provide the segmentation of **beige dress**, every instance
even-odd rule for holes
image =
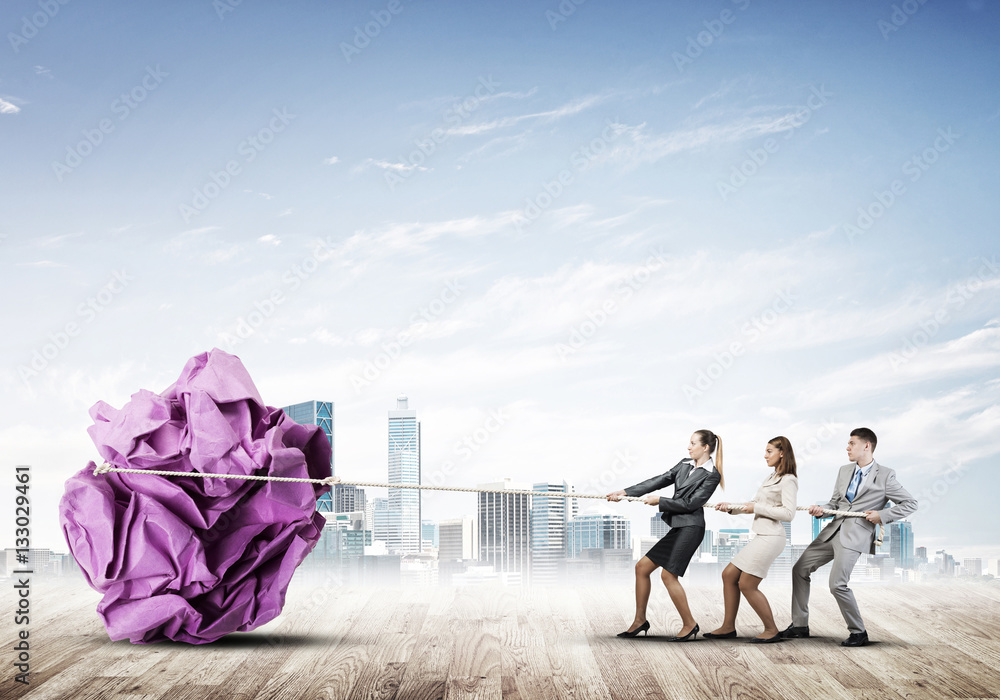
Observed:
[[[751,575],[764,578],[773,562],[782,552],[786,543],[785,531],[781,521],[791,521],[795,514],[798,484],[796,475],[786,474],[777,479],[773,473],[762,484],[753,500],[754,506],[754,518],[752,530],[757,535],[730,561],[734,566]],[[730,514],[738,514],[743,511],[739,507],[730,509]]]

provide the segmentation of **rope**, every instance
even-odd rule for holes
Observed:
[[[189,477],[307,483],[315,483],[329,485],[339,484],[366,487],[377,487],[476,493],[493,493],[519,495],[595,499],[606,500],[606,495],[571,492],[551,492],[528,490],[476,488],[378,482],[352,481],[338,481],[334,476],[321,479],[269,476],[265,475],[209,473],[123,468],[114,467],[106,462],[94,469],[94,474],[116,473],[152,475],[171,477]],[[824,514],[849,517],[866,517],[864,512],[822,509]],[[619,500],[628,501],[644,501],[646,496],[623,496]],[[714,509],[716,504],[704,504],[705,509]],[[808,511],[809,506],[800,506],[795,510]],[[744,504],[732,503],[732,507],[748,505]]]

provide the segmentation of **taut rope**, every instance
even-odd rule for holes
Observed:
[[[309,483],[332,485],[338,484],[366,487],[377,487],[476,493],[493,493],[517,495],[596,499],[606,500],[606,495],[578,493],[574,492],[553,492],[526,490],[435,486],[419,484],[404,484],[380,482],[348,481],[335,481],[335,477],[320,479],[239,474],[229,474],[121,468],[115,467],[106,462],[94,469],[94,474],[115,473],[153,475],[169,477],[187,477]],[[823,509],[823,514],[848,517],[867,517],[863,512]],[[619,500],[630,501],[645,501],[645,496],[623,496]],[[876,543],[881,545],[884,537],[884,527],[880,522]],[[704,504],[705,509],[714,509],[716,504]],[[795,510],[808,511],[809,506],[800,506]],[[746,504],[732,503],[734,507]]]

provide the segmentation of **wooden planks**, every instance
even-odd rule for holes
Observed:
[[[1000,587],[987,585],[860,586],[855,591],[874,645],[852,650],[838,645],[848,632],[826,587],[814,586],[810,623],[813,638],[752,646],[747,639],[760,631],[760,623],[746,604],[738,613],[738,639],[667,643],[680,624],[663,587],[655,587],[648,614],[656,636],[623,640],[614,636],[632,620],[632,591],[630,587],[513,588],[491,585],[463,588],[331,588],[306,582],[290,591],[284,615],[264,628],[201,647],[182,644],[135,645],[109,641],[94,610],[98,598],[73,582],[54,580],[34,589],[32,630],[32,685],[27,689],[3,677],[0,698],[105,698],[147,700],[290,698],[415,700],[568,698],[595,700],[823,697],[844,699],[1000,698],[1000,628]],[[722,618],[721,593],[716,586],[688,589],[689,603],[703,629],[712,629]],[[788,624],[789,591],[771,583],[767,593],[780,626]],[[9,589],[0,592],[4,606],[14,602]]]

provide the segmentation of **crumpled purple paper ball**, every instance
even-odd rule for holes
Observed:
[[[97,609],[112,640],[128,638],[133,644],[173,640],[196,644],[212,642],[231,632],[251,630],[279,616],[293,572],[317,543],[326,520],[316,510],[316,499],[331,488],[322,484],[107,473],[94,475],[94,462],[68,480],[59,508],[61,525],[71,552],[92,587],[104,594]],[[265,406],[239,358],[216,349],[189,359],[178,381],[160,395],[141,389],[120,411],[100,401],[90,409],[95,424],[88,430],[102,458],[114,467],[189,472],[249,474],[322,479],[331,476],[331,446],[319,426],[296,424],[279,409]]]

